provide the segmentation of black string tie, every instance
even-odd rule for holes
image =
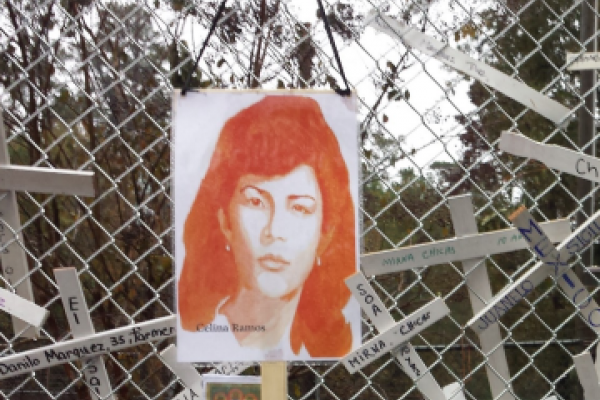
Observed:
[[[351,96],[351,91],[348,84],[341,61],[334,39],[331,30],[330,25],[321,0],[317,0],[320,11],[323,18],[324,24],[328,37],[330,43],[332,47],[339,71],[342,78],[347,89],[335,89],[335,92],[342,96]]]
[[[223,0],[220,5],[213,19],[207,36],[198,55],[197,56],[193,67],[190,71],[183,87],[183,88],[181,93],[183,97],[189,89],[189,86],[191,82],[192,76],[197,67],[199,62],[212,35],[216,27],[219,20],[225,9],[226,1],[228,0]]]

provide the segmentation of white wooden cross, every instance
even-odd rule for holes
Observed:
[[[95,334],[95,330],[87,306],[82,288],[75,268],[70,267],[68,268],[60,268],[54,269],[54,273],[59,289],[63,305],[72,334],[74,339],[90,337]],[[90,388],[91,397],[109,400],[116,400],[110,382],[102,356],[89,358],[85,361],[84,376],[86,381]]]
[[[397,40],[401,40],[405,45],[417,49],[423,53],[432,57],[455,69],[476,79],[488,86],[502,93],[552,121],[558,125],[566,126],[569,122],[570,110],[551,98],[514,79],[482,62],[472,58],[465,54],[423,33],[419,29],[405,24],[393,18],[381,14],[378,10],[374,9],[365,17],[366,25],[384,33]]]
[[[518,156],[530,158],[541,162],[550,168],[576,176],[585,179],[596,182],[600,182],[600,159],[583,153],[555,145],[543,144],[516,133],[504,131],[500,138],[499,145],[499,149],[508,153]]]
[[[140,345],[149,342],[171,338],[175,336],[176,315],[172,315],[125,326],[88,336],[65,341],[0,358],[0,379],[7,378],[58,365],[90,358]]]
[[[3,275],[6,281],[14,288],[17,295],[26,300],[34,303],[34,298],[31,282],[29,278],[30,274],[24,249],[16,192],[23,191],[58,194],[66,194],[86,196],[94,196],[93,173],[87,172],[45,168],[17,166],[10,165],[9,155],[2,114],[0,110],[0,249]],[[45,317],[40,321],[12,317],[14,333],[23,337],[38,338],[38,330],[30,326],[38,327],[43,324]],[[40,312],[31,315],[39,316]]]
[[[595,366],[592,360],[591,354],[589,352],[585,352],[573,357],[576,370],[581,384],[582,384],[584,391],[584,396],[585,400],[596,400],[600,399],[600,375],[598,369],[600,368],[600,364],[597,359]]]
[[[516,400],[511,391],[510,379],[511,379],[500,330],[497,325],[479,334],[482,351],[487,354],[486,371],[490,385],[493,398],[499,400]],[[485,257],[463,260],[462,264],[470,300],[474,315],[478,313],[493,296],[488,273],[485,263]],[[478,231],[470,195],[450,197],[448,201],[455,233],[459,237],[477,233]]]
[[[442,299],[437,298],[396,324],[391,315],[362,273],[359,272],[346,279],[346,284],[365,312],[380,333],[357,349],[348,354],[342,361],[348,371],[354,373],[388,352],[392,352],[401,365],[406,374],[413,380],[420,391],[430,400],[446,400],[451,397],[446,396],[412,345],[407,341],[412,337],[450,312]],[[449,394],[455,399],[460,399],[460,395],[455,395],[454,387],[448,389]]]
[[[568,261],[572,256],[582,252],[589,247],[600,234],[600,211],[596,213],[555,248],[541,227],[536,222],[526,208],[522,207],[509,217],[520,231],[536,254],[542,261],[538,263],[500,293],[466,324],[479,334],[496,323],[500,318],[529,294],[543,281],[551,276],[556,280],[561,288],[578,307],[579,311],[590,326],[596,333],[600,335],[600,309],[578,277],[569,267]]]
[[[181,363],[177,361],[177,351],[175,345],[171,345],[164,349],[160,354],[164,362],[184,384],[186,388],[171,400],[183,400],[202,399],[203,387],[203,381],[202,377],[190,363]],[[226,375],[238,375],[253,364],[249,363],[224,363],[215,366],[215,368],[208,373],[218,373]]]
[[[528,248],[528,244],[516,228],[512,228],[478,234],[470,196],[449,197],[449,206],[457,237],[449,239],[386,251],[361,255],[361,266],[366,275],[374,275],[407,270],[434,264],[462,261],[474,315],[478,313],[493,296],[486,267],[482,260],[488,255],[504,253]],[[480,335],[482,350],[489,355],[486,369],[493,396],[500,400],[510,400],[515,399],[510,390],[510,375],[504,350],[501,345],[502,339],[499,328],[495,327],[487,333]],[[548,231],[551,241],[560,242],[572,232],[568,218],[540,224]]]

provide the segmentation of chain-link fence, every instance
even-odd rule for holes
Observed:
[[[193,87],[233,89],[336,88],[343,85],[323,25],[323,17],[330,22],[348,80],[360,99],[363,249],[367,253],[455,237],[447,199],[452,196],[471,193],[479,232],[509,228],[508,214],[523,203],[539,221],[570,218],[575,226],[596,209],[596,185],[547,168],[543,164],[497,151],[498,138],[503,130],[516,130],[534,139],[595,155],[596,84],[593,71],[567,71],[566,52],[594,51],[597,14],[595,1],[535,0],[396,0],[380,3],[369,0],[327,1],[323,16],[314,0],[230,0],[195,72],[192,61],[201,46],[220,0],[95,1],[91,0],[1,0],[0,5],[0,96],[12,164],[94,171],[95,198],[22,192],[18,197],[23,240],[36,302],[52,312],[37,341],[13,332],[10,316],[0,315],[0,355],[4,356],[71,338],[52,269],[57,267],[76,266],[97,332],[174,313],[170,159],[171,89],[181,86],[191,72]],[[595,355],[596,337],[573,303],[550,278],[499,321],[510,374],[507,388],[518,400],[584,398],[571,356],[588,349]],[[460,382],[468,399],[492,399],[486,368],[487,360],[476,334],[464,326],[473,315],[465,274],[459,262],[430,266],[372,278],[372,283],[397,320],[440,295],[451,309],[451,315],[411,341],[440,385]],[[364,16],[374,7],[550,96],[573,111],[570,125],[561,128],[528,108],[388,36],[364,27]],[[339,364],[289,366],[289,397],[295,399],[419,399],[423,396],[392,357],[387,356],[352,376]],[[183,386],[157,354],[170,343],[163,341],[105,355],[106,367],[117,399],[171,399]],[[79,363],[72,363],[0,381],[0,392],[8,399],[63,399],[90,398]],[[485,261],[494,293],[514,281],[537,261],[529,250],[488,256]],[[574,265],[574,270],[595,296],[598,281],[592,273],[597,246]],[[377,333],[368,319],[364,320],[365,341]],[[6,227],[2,250],[15,232]]]

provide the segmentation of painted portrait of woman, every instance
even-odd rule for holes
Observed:
[[[357,271],[357,197],[352,195],[349,167],[342,153],[342,142],[348,155],[356,147],[356,117],[349,111],[348,101],[334,94],[314,94],[342,128],[341,115],[350,115],[340,141],[326,120],[320,102],[310,97],[276,94],[207,92],[190,94],[176,99],[176,103],[198,100],[197,121],[213,118],[222,119],[213,149],[206,151],[206,172],[193,190],[190,182],[181,180],[180,168],[191,171],[176,155],[190,153],[193,139],[178,153],[180,135],[184,135],[178,120],[182,108],[175,107],[175,177],[176,233],[181,246],[175,250],[179,273],[177,282],[178,332],[178,348],[180,361],[243,361],[335,359],[343,356],[360,343],[360,314],[343,280]],[[228,97],[225,116],[206,115],[201,106],[220,96]],[[190,198],[189,207],[179,208],[178,198],[182,192]],[[201,135],[202,129],[195,128],[196,134]]]

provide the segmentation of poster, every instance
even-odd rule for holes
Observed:
[[[338,360],[360,344],[360,309],[343,280],[358,271],[359,250],[358,217],[358,132],[355,97],[343,97],[331,92],[281,91],[202,91],[173,96],[173,193],[174,204],[178,361],[185,362]]]
[[[230,376],[214,374],[203,374],[203,391],[205,400],[261,400],[261,377],[257,376]]]

